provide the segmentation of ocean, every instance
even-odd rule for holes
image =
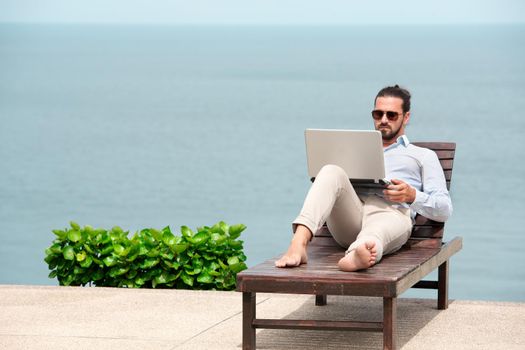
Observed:
[[[197,227],[217,222],[244,223],[248,227],[242,236],[249,266],[281,254],[291,239],[291,222],[297,215],[309,185],[306,169],[304,128],[373,129],[370,113],[376,92],[386,85],[401,84],[412,92],[412,117],[406,133],[412,141],[452,141],[458,143],[451,192],[455,211],[447,224],[445,240],[462,235],[465,248],[451,260],[450,298],[525,302],[525,260],[520,247],[525,245],[524,197],[520,189],[525,176],[523,144],[525,97],[525,25],[274,27],[254,26],[193,26],[0,24],[0,284],[58,284],[49,277],[44,251],[55,237],[50,230],[67,227],[70,220],[106,229],[118,225],[132,233],[145,227]],[[433,297],[433,291],[411,291],[404,295]]]

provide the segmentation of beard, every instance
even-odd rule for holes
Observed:
[[[382,139],[386,141],[390,141],[394,139],[396,139],[400,136],[399,133],[401,129],[402,125],[401,123],[396,129],[392,128],[388,125],[380,125],[377,130],[381,132],[382,138]]]

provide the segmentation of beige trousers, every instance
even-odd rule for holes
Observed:
[[[319,172],[307,195],[302,209],[299,215],[293,222],[293,229],[294,233],[298,224],[304,225],[314,234],[326,223],[332,235],[339,245],[347,249],[347,253],[366,241],[375,240],[378,251],[378,261],[385,255],[398,250],[409,239],[412,228],[412,222],[409,208],[399,208],[379,197],[373,195],[360,198],[356,193],[343,169],[334,165],[326,165]]]

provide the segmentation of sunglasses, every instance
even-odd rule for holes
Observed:
[[[371,113],[374,120],[381,120],[386,113],[386,116],[389,121],[396,121],[398,118],[400,113],[393,111],[373,110]]]

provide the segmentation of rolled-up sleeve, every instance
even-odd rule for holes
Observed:
[[[438,158],[434,151],[429,150],[421,161],[422,181],[423,186],[422,191],[416,190],[416,197],[413,203],[411,203],[410,208],[417,213],[435,221],[444,222],[449,218],[453,210],[449,193],[446,186],[446,182],[443,171]]]

